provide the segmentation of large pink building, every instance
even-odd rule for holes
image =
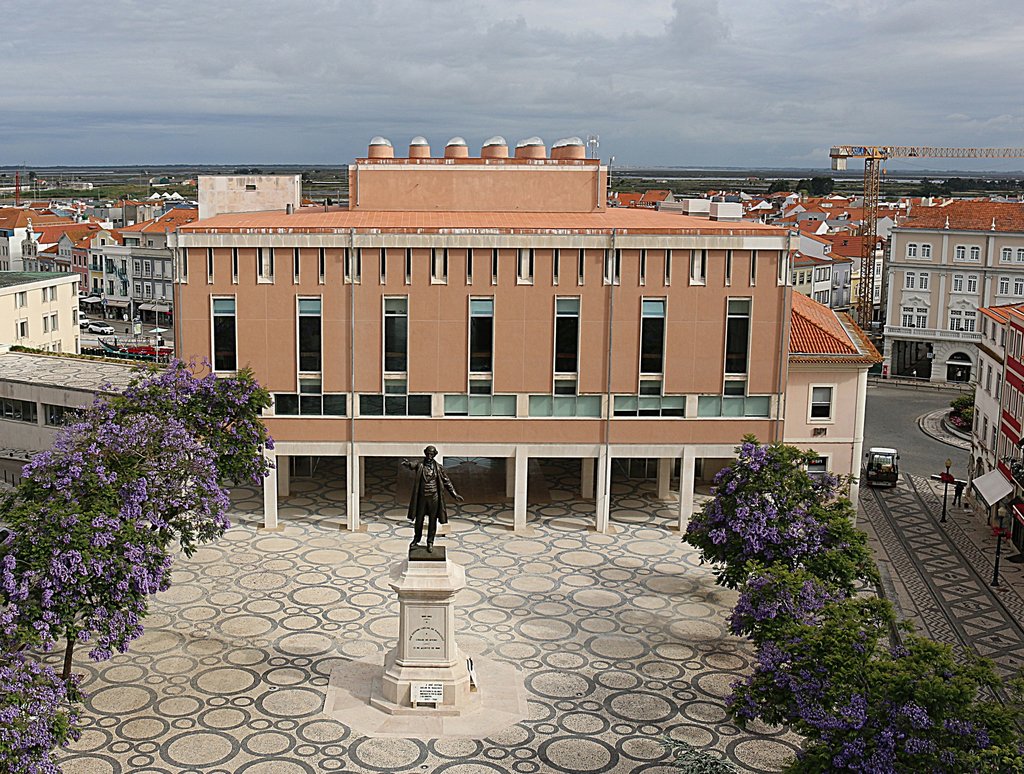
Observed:
[[[349,167],[349,208],[300,207],[293,187],[251,177],[230,183],[230,207],[205,199],[216,215],[181,227],[175,325],[180,355],[208,358],[219,373],[250,366],[276,399],[266,421],[275,440],[278,470],[265,487],[266,525],[277,525],[277,491],[287,491],[288,457],[345,457],[348,528],[358,529],[361,470],[368,457],[414,457],[430,442],[448,457],[504,459],[516,530],[528,524],[527,467],[532,458],[579,458],[581,493],[594,499],[594,528],[607,530],[613,459],[657,459],[659,495],[679,468],[679,524],[691,516],[695,480],[712,475],[745,434],[782,441],[788,357],[790,234],[761,224],[606,205],[607,169],[573,137],[548,149],[534,137],[510,152],[502,138],[491,138],[474,158],[461,138],[453,138],[438,158],[421,137],[411,143],[406,157],[396,158],[390,142],[375,137],[366,156]],[[274,211],[237,212],[265,207],[268,200],[278,201]]]

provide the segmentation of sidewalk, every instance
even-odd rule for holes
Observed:
[[[923,415],[917,419],[918,425],[922,432],[939,441],[953,447],[969,451],[971,447],[970,440],[961,437],[952,433],[944,427],[943,419],[949,412],[949,408],[945,408]]]

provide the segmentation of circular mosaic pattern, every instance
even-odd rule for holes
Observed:
[[[593,502],[578,499],[579,462],[538,461],[545,487],[530,508],[530,536],[512,535],[510,502],[464,504],[443,541],[466,568],[468,587],[458,596],[458,638],[464,652],[514,664],[523,670],[528,698],[527,719],[483,740],[371,738],[361,736],[322,711],[332,668],[353,659],[384,656],[398,638],[397,599],[388,584],[390,566],[401,558],[411,536],[403,505],[394,501],[395,466],[391,460],[367,460],[363,515],[368,531],[351,535],[337,528],[344,519],[344,465],[326,459],[317,470],[322,482],[296,478],[280,505],[281,533],[262,533],[262,492],[244,487],[233,492],[233,528],[220,540],[176,561],[172,588],[152,603],[145,635],[127,653],[98,664],[77,652],[75,670],[84,673],[86,724],[81,739],[60,755],[65,774],[308,774],[399,771],[458,774],[577,772],[673,772],[665,737],[724,754],[742,771],[771,772],[785,768],[799,740],[782,730],[742,731],[729,722],[724,706],[730,683],[750,669],[752,653],[747,643],[728,634],[727,618],[734,596],[715,587],[712,574],[668,527],[676,523],[676,505],[654,499],[654,481],[614,481],[611,536],[592,533]]]

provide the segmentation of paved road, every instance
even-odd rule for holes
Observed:
[[[942,470],[946,456],[954,460],[953,472],[960,477],[966,472],[967,453],[922,434],[916,418],[947,405],[953,396],[948,393],[873,386],[869,390],[864,445],[893,445],[900,449],[902,480],[896,488],[861,487],[860,505],[862,517],[858,525],[867,532],[883,579],[883,589],[903,618],[912,622],[919,631],[939,641],[971,649],[994,660],[1001,675],[1009,676],[1024,668],[1024,573],[1021,565],[1006,560],[1018,552],[1004,542],[1002,584],[994,590],[991,585],[995,541],[984,519],[965,508],[953,508],[950,490],[946,524],[939,523],[942,506],[942,489],[928,477]]]
[[[920,416],[947,406],[957,393],[937,390],[870,386],[868,391],[865,426],[865,449],[871,446],[893,446],[899,449],[901,472],[914,475],[929,476],[943,471],[946,457],[954,461],[951,472],[959,478],[965,478],[969,454],[965,451],[944,444],[923,434],[918,427],[916,420]]]
[[[990,587],[993,555],[979,539],[980,518],[963,508],[949,508],[946,525],[939,522],[941,499],[929,479],[905,474],[898,487],[892,489],[862,488],[861,505],[865,517],[861,525],[869,531],[883,580],[883,589],[905,619],[912,621],[919,630],[938,641],[971,649],[993,660],[1003,677],[1011,676],[1024,667],[1024,589],[1016,583],[1015,566],[1007,565],[1002,585],[997,589]]]

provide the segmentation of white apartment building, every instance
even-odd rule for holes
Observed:
[[[969,201],[954,201],[942,207],[918,208],[911,218],[893,230],[887,280],[887,306],[885,364],[893,376],[912,376],[933,381],[969,382],[977,379],[977,344],[982,338],[978,308],[1024,302],[1024,204]]]
[[[25,346],[46,351],[75,353],[79,351],[78,292],[79,275],[72,273],[32,272],[0,272],[0,344]]]

